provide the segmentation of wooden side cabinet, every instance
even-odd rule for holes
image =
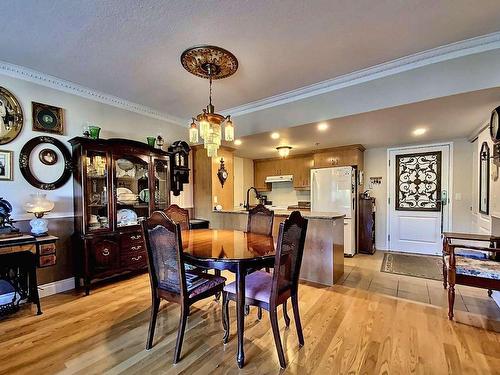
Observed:
[[[359,237],[359,252],[366,254],[371,254],[375,253],[375,212],[376,208],[375,203],[375,198],[371,197],[365,197],[364,195],[360,195],[359,202],[359,219],[358,221],[359,225],[358,229]]]

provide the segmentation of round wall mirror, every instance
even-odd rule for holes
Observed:
[[[17,137],[21,131],[23,124],[23,114],[22,109],[16,97],[9,91],[3,87],[0,87],[0,145],[9,143]]]
[[[32,139],[25,144],[20,152],[19,161],[19,167],[24,178],[34,187],[44,190],[53,190],[63,186],[71,178],[72,168],[72,164],[71,155],[69,151],[61,141],[49,136],[39,136]]]

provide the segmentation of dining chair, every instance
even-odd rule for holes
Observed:
[[[260,307],[268,311],[270,318],[274,339],[281,368],[287,367],[279,332],[277,313],[278,306],[282,305],[286,310],[286,302],[290,297],[292,305],[295,323],[300,347],[304,345],[304,340],[299,312],[298,299],[298,284],[301,265],[308,222],[298,211],[294,211],[284,222],[280,224],[277,249],[275,257],[274,270],[272,274],[261,271],[253,272],[246,277],[245,292],[246,304]],[[237,301],[236,283],[232,282],[224,287],[223,296],[223,325],[225,330],[224,343],[227,343],[229,336],[229,300]],[[285,318],[285,325],[289,327],[290,321]]]
[[[270,236],[272,235],[274,216],[274,211],[267,209],[263,204],[259,204],[253,208],[249,210],[248,216],[247,227],[247,232],[252,233],[266,235]],[[262,309],[258,307],[258,319],[260,320],[262,317]],[[249,309],[247,304],[245,307],[245,315],[249,315]],[[270,272],[269,268],[265,267],[266,272]]]
[[[249,210],[247,226],[247,232],[266,235],[272,235],[274,215],[274,211],[269,210],[263,204],[258,204],[257,206]]]
[[[148,257],[148,265],[150,280],[152,300],[151,314],[146,349],[151,349],[153,342],[155,327],[161,299],[180,304],[181,312],[174,357],[174,364],[179,362],[185,328],[190,306],[200,300],[222,292],[226,279],[220,276],[194,271],[186,271],[184,265],[180,224],[175,223],[160,211],[155,211],[150,217],[142,222],[142,226]]]
[[[190,229],[189,218],[189,211],[186,209],[182,208],[175,204],[172,204],[163,211],[169,219],[180,225],[182,231],[183,230],[188,230]]]
[[[169,219],[176,223],[180,225],[181,230],[189,230],[190,228],[189,211],[175,204],[171,204],[170,206],[163,211]],[[205,272],[208,270],[195,267],[190,265],[186,265],[186,269],[190,271],[196,270]],[[214,270],[214,275],[221,276],[221,270]],[[220,299],[220,295],[216,295],[215,297],[217,301]]]

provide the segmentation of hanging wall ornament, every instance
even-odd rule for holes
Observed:
[[[49,136],[40,136],[31,139],[24,145],[20,153],[19,160],[19,167],[24,178],[33,186],[39,189],[46,190],[53,190],[63,186],[70,179],[73,168],[71,155],[68,149],[61,141]],[[62,173],[56,180],[49,182],[45,182],[38,179],[33,172],[30,160],[32,151],[40,144],[47,144],[52,145],[57,149],[64,164]],[[45,168],[52,168],[57,167],[55,162],[53,165],[43,163]],[[41,152],[46,152],[46,150],[42,150]],[[58,157],[56,153],[56,160]],[[57,152],[54,149],[53,152]]]

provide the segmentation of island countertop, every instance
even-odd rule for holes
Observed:
[[[340,213],[322,212],[299,210],[303,216],[309,220],[300,275],[300,279],[326,285],[332,285],[339,280],[344,272],[344,219],[345,215]],[[210,227],[214,229],[230,229],[242,231],[246,231],[248,222],[248,212],[237,207],[233,209],[214,211],[211,215]],[[280,225],[290,214],[293,210],[274,209],[273,236],[277,239]]]
[[[333,212],[321,212],[315,211],[299,210],[302,215],[307,218],[314,219],[318,219],[329,220],[333,219],[344,218],[345,214]],[[225,210],[225,209],[219,211],[215,210],[213,211],[214,213],[239,214],[248,215],[248,211],[241,209],[236,208],[234,209],[229,209]],[[274,210],[275,217],[288,217],[293,210]]]

